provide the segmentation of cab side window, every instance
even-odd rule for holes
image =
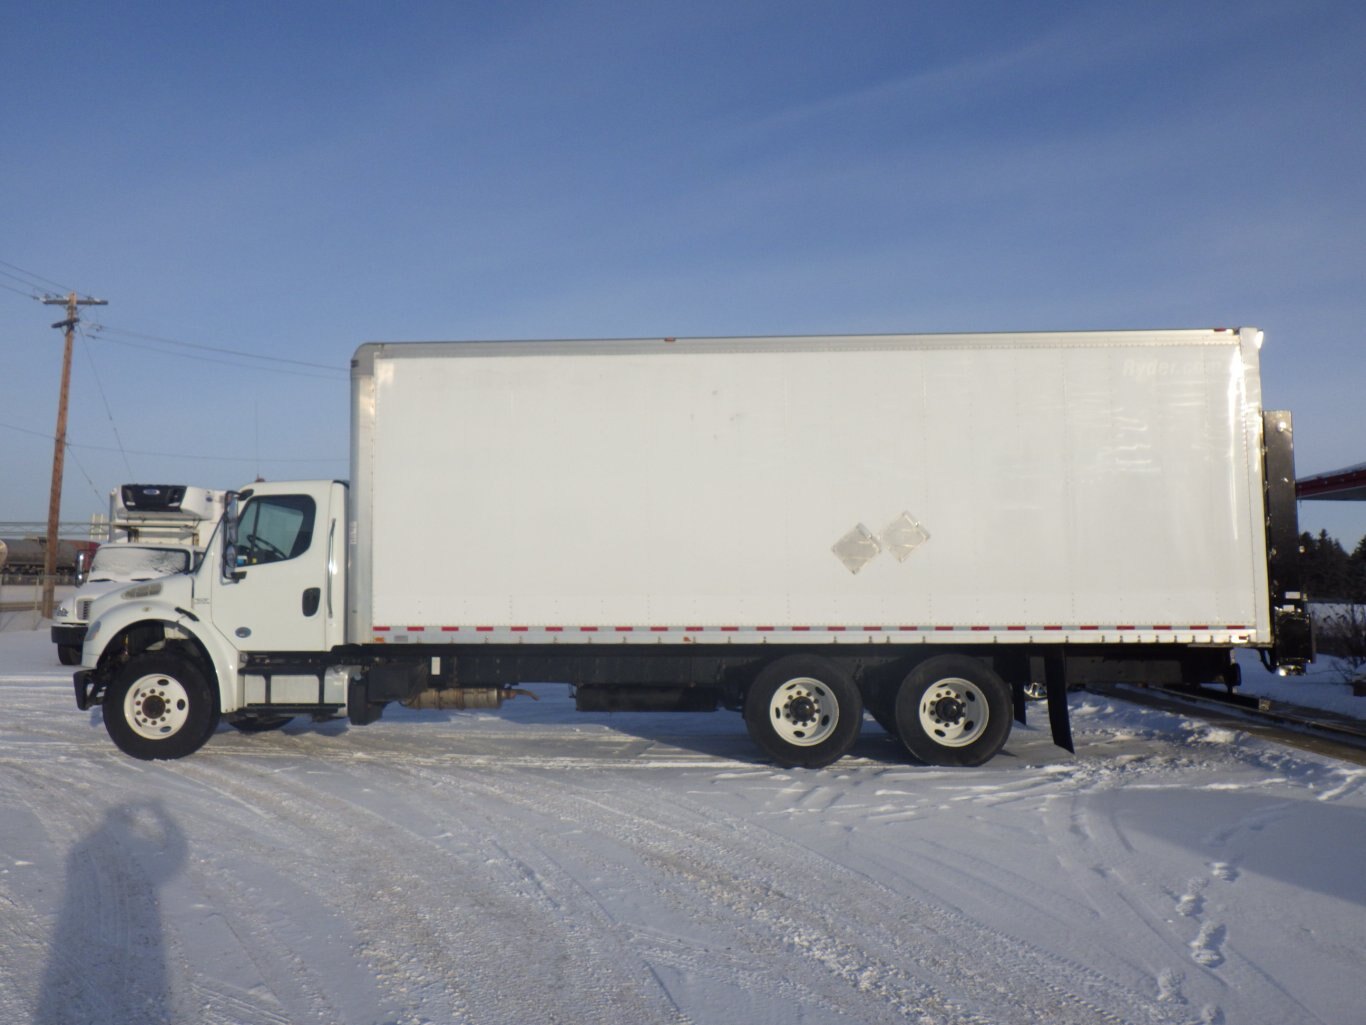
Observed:
[[[304,554],[311,544],[316,511],[315,502],[311,497],[299,495],[271,495],[251,498],[239,517],[237,557],[239,567],[290,560]]]

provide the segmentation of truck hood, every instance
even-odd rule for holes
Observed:
[[[188,609],[192,606],[193,592],[193,578],[186,574],[176,574],[145,582],[135,582],[120,586],[96,598],[91,607],[90,615],[91,635],[95,633],[99,619],[114,610],[130,604],[140,605],[149,610],[154,606],[164,608],[171,612],[177,608]]]

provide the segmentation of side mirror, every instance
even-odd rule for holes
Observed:
[[[74,582],[77,587],[83,586],[89,576],[90,566],[93,561],[93,551],[84,549],[77,552],[76,557]]]
[[[222,522],[223,541],[221,575],[225,581],[240,581],[245,575],[238,567],[237,557],[238,523],[239,512],[238,503],[239,493],[228,492]]]

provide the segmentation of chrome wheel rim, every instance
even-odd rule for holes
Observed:
[[[163,674],[152,674],[140,678],[130,686],[124,698],[123,707],[125,720],[138,736],[151,740],[165,739],[177,733],[187,723],[190,712],[190,701],[188,693],[180,682]]]
[[[953,677],[936,681],[926,691],[919,704],[919,722],[926,735],[942,746],[955,748],[970,745],[985,733],[990,716],[986,695],[977,685],[963,678]]]
[[[789,680],[778,687],[770,702],[770,720],[775,731],[784,742],[799,747],[814,746],[826,740],[834,733],[839,721],[838,702],[828,687],[817,679],[806,677]]]

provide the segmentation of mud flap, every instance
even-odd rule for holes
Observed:
[[[1070,725],[1070,719],[1067,698],[1066,659],[1062,654],[1045,656],[1044,675],[1050,726],[1054,744],[1075,755],[1075,750]]]
[[[1022,726],[1027,725],[1027,717],[1026,712],[1027,700],[1024,682],[1017,678],[1011,683],[1012,693],[1012,702],[1015,721]]]
[[[85,711],[97,704],[102,703],[104,686],[95,680],[94,670],[81,670],[74,673],[73,680],[77,707],[80,711]]]
[[[357,726],[367,725],[377,721],[381,718],[386,703],[370,701],[368,691],[364,680],[352,680],[348,687],[348,719],[351,724]]]

